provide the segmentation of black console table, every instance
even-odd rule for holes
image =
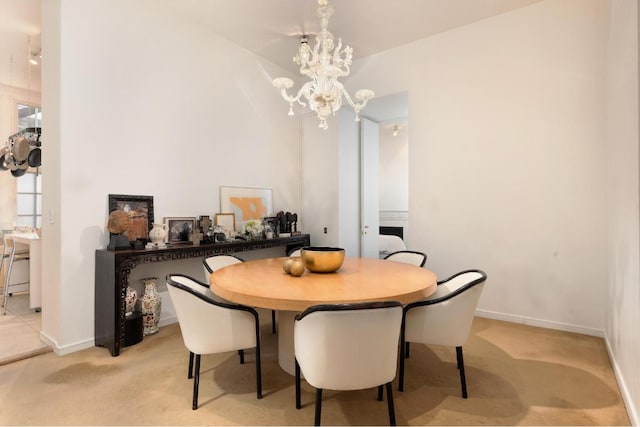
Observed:
[[[130,273],[137,265],[158,262],[194,258],[203,258],[218,254],[239,252],[285,246],[287,253],[294,248],[310,245],[310,236],[306,234],[269,239],[246,241],[238,241],[198,245],[176,245],[161,249],[154,249],[126,250],[114,251],[103,249],[96,250],[95,267],[95,318],[94,323],[95,345],[108,348],[112,356],[118,356],[124,344],[125,332],[125,297]]]

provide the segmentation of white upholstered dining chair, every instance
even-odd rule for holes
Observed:
[[[209,257],[203,259],[203,264],[205,272],[205,278],[208,283],[210,274],[226,266],[244,262],[242,258],[232,255],[220,254]],[[272,333],[276,334],[276,315],[275,310],[271,310]]]
[[[315,412],[315,425],[321,425],[322,389],[339,390],[357,390],[378,387],[378,399],[382,401],[382,385],[386,386],[390,426],[395,424],[395,415],[391,383],[396,375],[398,353],[397,349],[402,315],[402,304],[395,301],[348,304],[316,305],[295,316],[294,333],[296,397],[296,408],[301,408],[300,386],[301,372],[307,382],[316,389]]]
[[[168,290],[177,316],[184,343],[188,350],[195,355],[195,366],[193,372],[194,379],[192,409],[198,409],[198,399],[201,355],[227,352],[236,350],[241,351],[250,348],[255,348],[256,378],[256,391],[258,400],[262,398],[261,362],[260,347],[260,331],[258,314],[255,309],[245,306],[217,301],[209,297],[199,290],[199,286],[207,286],[186,275],[176,274],[169,274],[166,278]],[[241,357],[242,364],[245,358]]]
[[[408,304],[403,308],[403,316],[401,332],[399,373],[399,390],[403,391],[404,383],[405,361],[409,354],[409,343],[418,343],[449,346],[454,346],[456,350],[457,364],[459,371],[463,398],[467,398],[467,391],[462,347],[468,338],[477,304],[487,278],[486,274],[480,270],[467,270],[456,274],[449,278],[439,282],[435,293],[426,299]]]

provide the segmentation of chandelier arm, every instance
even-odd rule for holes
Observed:
[[[354,121],[356,122],[360,122],[360,119],[359,114],[362,109],[365,108],[368,102],[369,98],[362,100],[362,102],[358,103],[354,103],[346,90],[343,85],[339,85],[343,95],[347,101],[352,107],[354,111],[355,115]]]
[[[291,96],[290,98],[290,102],[298,102],[302,107],[306,107],[307,104],[302,101],[301,100],[303,94],[306,98],[310,98],[311,88],[312,90],[313,86],[312,82],[307,82],[300,88],[295,97]]]
[[[350,73],[350,68],[348,65],[344,65],[344,70],[342,67],[338,68],[337,78],[338,77],[345,77],[349,75]]]
[[[356,110],[358,104],[354,103],[350,96],[342,84],[338,83],[339,84],[339,88],[345,98],[351,107],[355,110]],[[364,107],[365,106],[361,106],[358,110],[359,113],[360,109]]]

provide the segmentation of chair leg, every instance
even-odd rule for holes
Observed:
[[[295,363],[295,403],[296,409],[300,409],[301,407],[301,380],[300,367],[296,358]]]
[[[194,353],[190,351],[189,354],[189,358],[188,375],[188,379],[194,378],[193,377],[193,369],[194,357]]]
[[[3,289],[3,300],[2,304],[3,310],[2,314],[6,316],[8,301],[9,293],[10,275],[12,267],[12,263],[14,254],[13,253],[14,247],[11,254],[8,259],[6,269],[4,282]]]
[[[255,349],[256,355],[256,370],[257,392],[257,398],[260,399],[262,398],[262,387],[261,364],[261,350],[260,327],[259,318],[256,312],[255,315],[255,333],[256,345]],[[244,354],[243,350],[238,350],[241,354],[241,363],[245,362],[244,361]]]
[[[198,393],[199,385],[200,367],[201,355],[197,354],[195,357],[195,372],[194,376],[193,397],[192,410],[196,410],[198,407]]]
[[[2,304],[3,310],[2,315],[6,315],[8,299],[8,283],[5,275],[5,282],[3,286]]]
[[[316,426],[320,426],[321,418],[322,396],[322,389],[316,389],[316,395],[315,412],[315,416],[314,425]]]
[[[462,397],[467,400],[467,391],[465,374],[463,356],[462,346],[458,346],[456,349],[457,360],[460,376],[462,392]]]
[[[15,241],[10,254],[8,262],[4,286],[4,294],[3,311],[3,315],[6,315],[8,303],[8,297],[14,295],[9,291],[11,275],[14,264],[16,251]]]
[[[398,376],[399,380],[399,386],[398,388],[400,392],[403,392],[404,386],[404,381],[405,359],[405,355],[407,347],[405,344],[404,337],[402,337],[400,345],[399,368],[399,372]]]
[[[390,426],[394,426],[396,425],[394,405],[392,391],[392,382],[388,382],[386,385],[387,393],[388,408],[389,414],[389,424]]]
[[[240,364],[244,364],[244,350],[240,349],[242,350],[238,350],[238,354],[240,358]]]
[[[383,385],[379,385],[381,386],[378,386],[378,392],[377,399],[378,401],[382,401],[383,399]]]
[[[405,344],[405,358],[409,358],[410,356],[410,344],[411,343],[407,342]]]
[[[276,314],[275,310],[272,310],[271,316],[272,318],[272,333],[275,334],[276,332]]]
[[[256,383],[257,391],[257,398],[260,399],[262,398],[262,389],[261,366],[261,359],[260,344],[258,340],[258,344],[255,349],[256,353],[256,377],[257,385]]]

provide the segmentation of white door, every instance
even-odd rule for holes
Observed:
[[[368,258],[379,258],[378,243],[379,223],[379,124],[365,118],[361,118],[361,177],[360,181],[361,185],[361,223],[361,256]]]

